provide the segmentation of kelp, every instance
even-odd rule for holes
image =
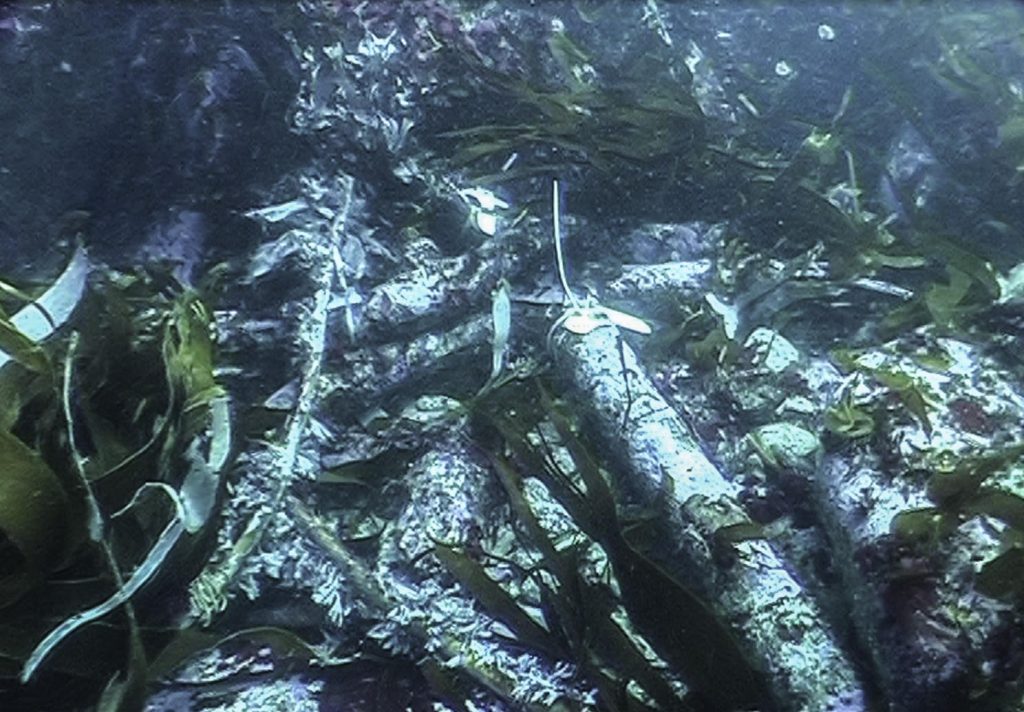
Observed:
[[[554,32],[546,45],[557,70],[557,77],[545,84],[475,64],[472,68],[484,92],[501,98],[502,117],[509,115],[510,104],[518,121],[504,124],[498,118],[441,132],[436,137],[454,144],[454,163],[481,168],[492,179],[508,179],[506,172],[496,170],[511,154],[520,155],[527,167],[513,167],[516,176],[550,174],[550,166],[535,165],[550,163],[550,155],[557,155],[560,166],[570,163],[592,167],[605,175],[619,175],[652,166],[696,168],[705,147],[705,119],[696,101],[685,88],[690,83],[686,68],[681,64],[670,72],[655,59],[646,57],[633,66],[595,72],[589,52],[563,30]]]
[[[0,279],[0,293],[27,303],[11,317],[0,307],[0,369],[12,358],[32,370],[45,373],[49,368],[45,355],[39,348],[39,344],[50,336],[61,325],[66,322],[81,300],[91,268],[85,249],[78,247],[61,274],[43,294],[34,299],[26,292]]]
[[[695,698],[709,700],[728,709],[766,699],[765,689],[732,638],[701,599],[644,555],[647,535],[643,519],[623,520],[598,457],[579,433],[571,415],[539,382],[519,407],[504,401],[510,389],[496,392],[488,402],[478,404],[479,427],[499,433],[502,446],[488,448],[493,468],[529,543],[540,555],[541,566],[558,586],[544,586],[544,577],[533,576],[545,592],[545,614],[550,632],[560,635],[566,647],[603,691],[618,689],[631,679],[645,689],[662,709],[682,709],[689,703],[679,700],[664,676],[632,641],[638,635],[692,687]],[[539,478],[558,503],[568,512],[583,536],[599,545],[609,559],[615,587],[600,585],[583,574],[578,556],[585,542],[558,548],[525,495],[523,472]],[[764,534],[751,522],[737,522],[718,533],[723,547]],[[615,622],[612,610],[623,610],[630,633]],[[609,698],[601,700],[608,709],[617,709]]]
[[[511,595],[488,575],[482,565],[471,558],[464,552],[440,543],[435,543],[433,553],[456,579],[477,599],[484,608],[514,631],[519,641],[535,649],[557,657],[560,647],[551,634],[537,623],[522,609]]]
[[[86,295],[85,278],[92,270],[80,250],[57,282],[32,305],[26,305],[9,324],[19,320],[24,327],[23,341],[46,357],[47,369],[0,371],[0,392],[10,393],[0,431],[0,458],[8,475],[0,484],[0,528],[9,544],[4,553],[16,557],[0,578],[1,603],[16,646],[4,652],[8,662],[0,667],[0,676],[30,681],[41,668],[48,675],[84,677],[99,685],[98,710],[141,709],[147,677],[147,654],[153,650],[133,605],[157,580],[173,578],[168,568],[194,567],[203,553],[200,543],[216,508],[221,473],[229,460],[231,433],[227,398],[213,376],[212,318],[196,292],[167,297],[144,276],[102,274],[96,289]],[[81,637],[104,651],[101,659],[79,669],[72,660]],[[84,310],[83,325],[66,340],[52,338],[77,308]],[[128,630],[127,652],[114,651]],[[68,570],[84,583],[68,586]],[[27,295],[9,288],[2,291],[14,299]],[[110,615],[119,608],[127,614],[121,620]],[[148,494],[163,493],[167,506]]]
[[[761,245],[789,256],[797,255],[818,244],[825,246],[832,277],[838,279],[851,279],[872,270],[864,257],[873,252],[886,252],[893,240],[884,220],[861,208],[861,189],[857,182],[854,155],[850,147],[850,137],[833,122],[828,128],[810,125],[804,140],[792,155],[778,167],[758,170],[741,183],[745,197],[750,203],[745,220],[750,234]]]
[[[819,260],[827,270],[829,282],[820,287],[818,298],[829,296],[826,286],[839,286],[882,273],[900,280],[892,286],[902,294],[911,293],[913,297],[887,311],[871,331],[883,340],[920,326],[932,324],[943,333],[962,334],[985,326],[977,318],[988,313],[1000,298],[999,276],[978,246],[984,242],[944,233],[940,225],[913,224],[891,233],[890,226],[895,216],[874,214],[864,209],[855,166],[857,157],[868,153],[869,149],[859,145],[844,121],[834,121],[829,126],[811,126],[803,143],[782,166],[760,169],[740,182],[748,203],[745,232],[773,255],[785,256],[803,252],[818,244],[824,248]],[[985,222],[1007,230],[1006,222],[996,219]],[[846,176],[842,176],[840,155],[846,155]]]
[[[919,246],[924,263],[917,274],[925,277],[924,285],[918,288],[914,299],[885,316],[880,323],[880,336],[884,338],[911,328],[931,323],[942,333],[964,334],[984,326],[984,320],[978,318],[990,312],[999,301],[1001,294],[1000,278],[990,261],[963,246],[955,238],[934,234],[921,234],[914,240]]]
[[[661,160],[695,162],[692,154],[702,148],[701,115],[687,95],[669,92],[663,89],[636,95],[624,89],[577,89],[566,91],[544,91],[520,81],[505,83],[502,87],[533,121],[513,124],[489,124],[439,133],[439,138],[455,140],[458,144],[454,157],[457,163],[467,165],[489,158],[504,158],[513,153],[543,154],[553,150],[561,150],[572,160],[589,165],[605,173],[612,173],[622,166],[637,166]]]
[[[79,516],[82,512],[75,496],[73,479],[67,476],[60,463],[51,462],[36,448],[38,439],[35,433],[16,434],[13,430],[22,418],[22,410],[31,406],[36,415],[38,429],[51,426],[56,415],[53,385],[54,375],[50,357],[39,341],[50,336],[56,328],[67,320],[80,299],[89,267],[83,251],[79,248],[63,273],[38,300],[19,288],[0,280],[0,293],[19,302],[28,302],[11,318],[0,308],[0,392],[3,396],[3,415],[0,420],[0,457],[4,477],[0,484],[0,536],[3,542],[4,575],[0,577],[0,607],[9,606],[42,582],[47,576],[65,565],[82,538]],[[25,371],[3,367],[12,360],[24,367]]]
[[[69,548],[74,546],[76,538],[65,486],[42,457],[10,432],[0,432],[0,462],[4,475],[3,484],[0,488],[0,533],[4,538],[3,557],[8,563],[3,567],[6,575],[0,578],[0,608],[9,605],[40,583],[45,577],[65,564]]]
[[[20,331],[6,314],[0,309],[0,349],[26,368],[39,373],[44,373],[49,370],[50,365],[45,353],[40,346]]]
[[[618,604],[608,592],[580,575],[580,545],[560,550],[555,547],[523,493],[521,477],[503,457],[495,455],[493,463],[520,522],[531,533],[530,541],[541,553],[544,568],[552,577],[556,585],[550,585],[540,576],[534,576],[545,604],[544,615],[550,629],[538,637],[537,626],[518,605],[514,599],[480,569],[475,569],[476,580],[467,580],[466,561],[452,561],[450,553],[439,548],[434,551],[446,566],[462,581],[492,615],[509,624],[519,640],[549,655],[570,655],[597,683],[600,690],[622,688],[629,679],[635,680],[664,709],[686,709],[666,678],[615,620],[613,614]],[[610,698],[603,700],[607,708],[616,709]]]

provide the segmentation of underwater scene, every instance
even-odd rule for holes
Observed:
[[[1017,2],[629,0],[53,0],[0,5],[0,712],[1024,712],[1024,5]]]

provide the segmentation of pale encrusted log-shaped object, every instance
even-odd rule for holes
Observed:
[[[851,618],[893,712],[953,712],[966,709],[997,709],[1001,698],[1019,693],[1021,643],[1019,604],[986,589],[986,568],[1009,550],[1006,539],[1024,496],[1024,463],[1013,452],[1024,413],[1024,395],[1005,365],[987,347],[924,333],[928,348],[951,359],[939,374],[901,354],[919,352],[921,333],[912,335],[860,355],[928,387],[927,421],[920,420],[906,407],[878,408],[892,398],[892,390],[852,380],[845,394],[858,393],[858,408],[880,413],[886,437],[863,438],[826,458],[814,477],[814,504],[828,534],[834,563],[850,602]],[[1006,454],[1002,465],[971,465],[971,457],[994,457],[1004,447]],[[963,483],[976,480],[977,492]]]
[[[686,424],[656,390],[632,350],[614,326],[603,325],[582,336],[560,330],[553,340],[558,367],[572,384],[589,425],[608,451],[617,453],[620,461],[612,467],[614,495],[620,507],[630,505],[658,512],[658,536],[648,556],[703,598],[725,625],[733,631],[752,665],[764,672],[781,709],[804,711],[865,710],[864,694],[849,661],[836,644],[811,597],[794,578],[768,541],[757,539],[733,543],[734,559],[725,566],[715,557],[715,531],[748,520],[736,498],[737,490],[705,456]]]
[[[922,709],[941,711],[964,709],[955,703],[968,694],[972,655],[981,659],[984,648],[961,633],[948,617],[964,590],[964,583],[953,585],[942,577],[907,576],[899,578],[882,575],[888,570],[922,565],[902,551],[890,535],[890,521],[901,512],[930,506],[923,484],[911,488],[904,480],[886,482],[877,475],[883,469],[876,460],[863,464],[830,456],[817,474],[815,494],[843,584],[850,593],[852,619],[867,651],[871,656],[893,711],[900,712]],[[960,608],[973,619],[975,635],[990,637],[997,626],[997,617],[983,614],[975,593],[972,598],[963,597]],[[962,562],[948,562],[951,569],[962,568]]]

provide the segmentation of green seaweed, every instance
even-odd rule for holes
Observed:
[[[1007,549],[983,565],[976,578],[976,586],[980,592],[993,598],[1010,601],[1021,601],[1024,597],[1024,551],[1024,547],[1020,544],[1014,544]]]
[[[894,516],[890,523],[890,534],[902,541],[933,546],[941,542],[954,531],[959,523],[957,515],[937,507],[922,507],[903,511]]]
[[[926,434],[931,434],[933,428],[929,412],[935,406],[935,397],[926,383],[906,372],[891,365],[883,365],[873,366],[865,364],[860,358],[861,352],[843,349],[835,349],[830,352],[833,359],[841,368],[848,372],[861,372],[886,388],[891,394],[897,398],[907,411],[920,425]],[[844,414],[842,403],[836,409],[831,411],[831,416],[826,416],[838,427],[843,427],[839,419],[843,417],[860,418],[858,430],[863,430],[868,424],[859,416],[867,414],[857,414],[848,407]]]
[[[927,491],[930,498],[941,506],[954,509],[960,508],[977,496],[983,485],[989,478],[1018,461],[1024,453],[1024,444],[1015,444],[972,455],[959,456],[953,467],[943,471],[934,473],[928,480]]]
[[[870,436],[875,430],[875,417],[856,403],[852,395],[847,393],[840,402],[826,410],[824,417],[825,426],[828,431],[841,437],[852,440]]]

